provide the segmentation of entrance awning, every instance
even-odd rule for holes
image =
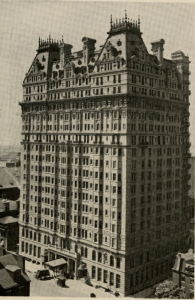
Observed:
[[[86,270],[87,269],[86,264],[81,264],[78,269],[79,270]]]
[[[60,259],[53,260],[45,263],[45,265],[47,265],[52,268],[56,268],[63,265],[67,264],[66,260],[63,258],[58,258]]]

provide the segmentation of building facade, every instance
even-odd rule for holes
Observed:
[[[189,59],[181,50],[171,54],[171,60],[163,57],[164,39],[152,42],[152,54],[149,53],[144,43],[140,29],[140,21],[132,22],[125,15],[124,19],[111,23],[107,39],[99,50],[95,49],[96,40],[86,37],[82,38],[83,46],[82,51],[72,52],[72,46],[62,41],[55,41],[50,38],[46,41],[40,40],[36,56],[25,77],[23,84],[23,99],[20,103],[22,111],[21,198],[20,223],[20,254],[38,260],[47,261],[62,257],[68,261],[69,272],[78,275],[78,268],[82,265],[86,266],[88,280],[110,288],[126,296],[137,292],[160,281],[170,275],[176,253],[185,248],[188,219],[185,209],[188,201],[190,159],[189,122]]]

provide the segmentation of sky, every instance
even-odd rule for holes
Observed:
[[[151,54],[151,41],[162,38],[165,40],[164,51],[164,57],[170,59],[173,52],[180,50],[189,56],[191,62],[190,67],[191,74],[190,79],[191,83],[190,88],[192,94],[190,97],[190,140],[192,144],[191,151],[195,156],[195,123],[195,104],[192,99],[195,91],[195,3],[147,2],[97,1],[50,1],[34,1],[0,0],[0,62],[1,66],[0,79],[0,146],[20,146],[21,134],[21,108],[18,103],[22,100],[22,86],[23,80],[36,54],[39,36],[43,39],[47,39],[50,34],[53,39],[60,40],[63,35],[65,43],[73,45],[72,52],[77,51],[82,49],[82,38],[85,36],[93,38],[97,40],[96,49],[105,42],[110,26],[110,14],[114,20],[125,17],[125,9],[129,18],[136,21],[140,14],[142,36],[148,50]]]

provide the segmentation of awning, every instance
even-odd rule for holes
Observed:
[[[47,266],[54,268],[67,264],[66,260],[64,258],[61,258],[51,261],[45,263],[45,265],[49,265]]]
[[[86,270],[87,269],[86,264],[81,264],[78,269],[79,270]]]

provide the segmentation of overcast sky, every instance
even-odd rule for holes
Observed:
[[[151,53],[151,41],[162,38],[165,40],[164,53],[165,58],[171,58],[171,53],[177,50],[181,50],[186,54],[188,54],[191,62],[190,67],[191,74],[190,79],[191,83],[190,87],[192,94],[190,98],[190,127],[192,147],[191,151],[195,155],[195,129],[195,104],[193,100],[195,89],[195,4],[185,3],[149,3],[118,2],[85,2],[81,1],[77,2],[59,1],[22,1],[10,0],[0,1],[0,62],[1,66],[0,79],[0,137],[1,145],[20,145],[21,119],[21,109],[17,102],[22,101],[22,84],[25,74],[28,70],[36,54],[36,50],[38,46],[38,38],[46,39],[50,33],[52,38],[60,40],[63,34],[65,43],[73,44],[72,52],[83,49],[81,40],[85,36],[91,37],[97,40],[96,49],[105,42],[110,25],[110,17],[111,13],[114,19],[124,18],[126,9],[129,18],[136,20],[139,14],[141,19],[141,29],[143,33],[143,38],[149,52]]]

